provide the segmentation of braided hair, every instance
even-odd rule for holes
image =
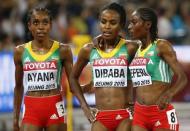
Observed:
[[[125,8],[121,5],[117,3],[114,2],[110,4],[105,6],[105,7],[102,8],[101,12],[103,12],[105,10],[111,10],[115,11],[119,14],[120,18],[120,23],[122,28],[125,28],[126,24],[126,13]]]
[[[150,21],[152,23],[150,29],[151,40],[153,41],[157,39],[158,35],[158,30],[157,26],[158,20],[157,15],[153,9],[149,8],[140,8],[135,11],[139,14],[139,15],[142,20],[145,21]]]
[[[49,16],[51,22],[52,20],[52,15],[50,11],[45,7],[36,7],[32,9],[31,9],[28,14],[27,18],[27,22],[29,22],[31,19],[32,14],[33,16],[34,11],[39,12],[43,12]]]

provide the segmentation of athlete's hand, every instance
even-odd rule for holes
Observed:
[[[166,109],[169,103],[171,102],[172,96],[171,94],[166,92],[167,93],[162,94],[159,98],[157,102],[157,106],[158,105],[160,110]]]
[[[85,115],[90,123],[93,123],[96,119],[96,115],[97,113],[95,112],[98,112],[93,109],[95,108],[84,107],[86,108],[82,108],[85,114]]]
[[[102,35],[99,35],[95,37],[92,41],[95,47],[97,48],[101,48],[103,45],[103,40]]]
[[[129,112],[130,110],[132,117],[134,113],[134,104],[135,103],[131,102],[127,104],[129,105],[128,108]]]
[[[90,108],[91,111],[95,117],[95,120],[98,112],[98,109],[96,108]]]

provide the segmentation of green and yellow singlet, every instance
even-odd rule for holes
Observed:
[[[120,39],[119,43],[117,45],[111,52],[107,53],[97,48],[93,48],[90,55],[90,62],[92,65],[92,71],[93,77],[94,87],[127,87],[127,82],[129,70],[128,72],[128,63],[130,63],[131,59],[128,53],[127,46],[126,48],[126,43],[124,39]]]
[[[130,68],[131,77],[133,82],[133,86],[135,87],[140,86],[151,85],[152,83],[152,81],[159,81],[167,83],[170,83],[172,78],[173,74],[169,66],[159,55],[157,48],[157,44],[158,40],[150,44],[148,47],[141,51],[140,48],[138,50],[135,57],[131,63],[129,68]]]
[[[59,42],[55,41],[54,41],[52,46],[50,50],[45,54],[41,55],[36,53],[32,51],[31,42],[31,41],[27,43],[26,42],[24,49],[22,60],[24,75],[24,86],[27,90],[28,91],[49,90],[58,88],[59,84],[60,86],[60,81],[62,66],[59,54],[59,46],[60,46]]]

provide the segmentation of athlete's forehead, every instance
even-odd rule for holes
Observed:
[[[102,18],[107,18],[111,19],[120,20],[120,16],[118,12],[114,10],[108,9],[104,10],[103,10],[100,16]]]
[[[31,21],[33,19],[49,19],[50,21],[50,17],[46,12],[42,11],[37,11],[35,9],[32,13],[31,17]]]

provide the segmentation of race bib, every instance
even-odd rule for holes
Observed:
[[[66,114],[64,104],[64,102],[60,101],[61,102],[57,102],[56,105],[57,110],[59,117],[61,117],[65,115]]]
[[[29,91],[48,90],[55,89],[57,88],[57,72],[56,61],[51,61],[47,62],[33,62],[25,63],[24,68],[24,85],[28,90]]]
[[[94,87],[126,87],[127,85],[127,66],[128,64],[126,59],[118,58],[112,58],[110,59],[98,59],[94,60],[93,67],[93,73],[94,83]]]
[[[129,69],[130,69],[131,76],[133,84],[133,87],[141,86],[150,85],[152,84],[151,76],[148,73],[146,67],[147,62],[148,64],[149,59],[143,58],[135,58],[130,65]]]
[[[175,109],[171,109],[173,110],[170,110],[166,112],[167,114],[168,123],[171,124],[177,124],[178,123],[176,114]]]

